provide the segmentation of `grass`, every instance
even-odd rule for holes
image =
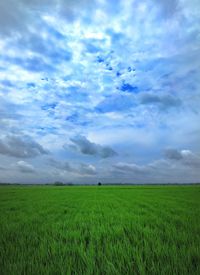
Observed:
[[[92,186],[61,187],[41,186],[0,186],[0,274],[35,274],[122,274],[200,274],[200,186]]]

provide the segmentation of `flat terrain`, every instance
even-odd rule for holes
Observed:
[[[32,274],[36,275],[43,274],[135,274],[200,274],[200,186],[94,186],[58,187],[44,186],[0,186],[0,274]]]

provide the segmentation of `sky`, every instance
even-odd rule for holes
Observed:
[[[200,0],[146,0],[142,1],[130,0],[76,0],[42,0],[0,0],[0,182],[41,183],[49,183],[59,181],[66,183],[82,183],[95,184],[100,181],[104,183],[191,183],[200,182],[200,27]]]

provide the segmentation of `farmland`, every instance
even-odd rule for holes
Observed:
[[[13,274],[160,274],[200,274],[200,186],[149,186],[74,186],[70,187],[50,186],[0,186],[0,274],[6,275]]]

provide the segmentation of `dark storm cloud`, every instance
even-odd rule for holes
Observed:
[[[0,138],[0,154],[20,158],[30,158],[45,154],[49,154],[48,153],[39,143],[35,142],[32,138],[28,136],[8,135],[3,138]]]
[[[107,146],[102,146],[98,144],[91,142],[85,137],[80,135],[73,138],[71,138],[71,140],[73,143],[72,148],[83,154],[88,155],[98,156],[102,158],[107,158],[112,157],[117,155],[117,153],[111,148]]]

